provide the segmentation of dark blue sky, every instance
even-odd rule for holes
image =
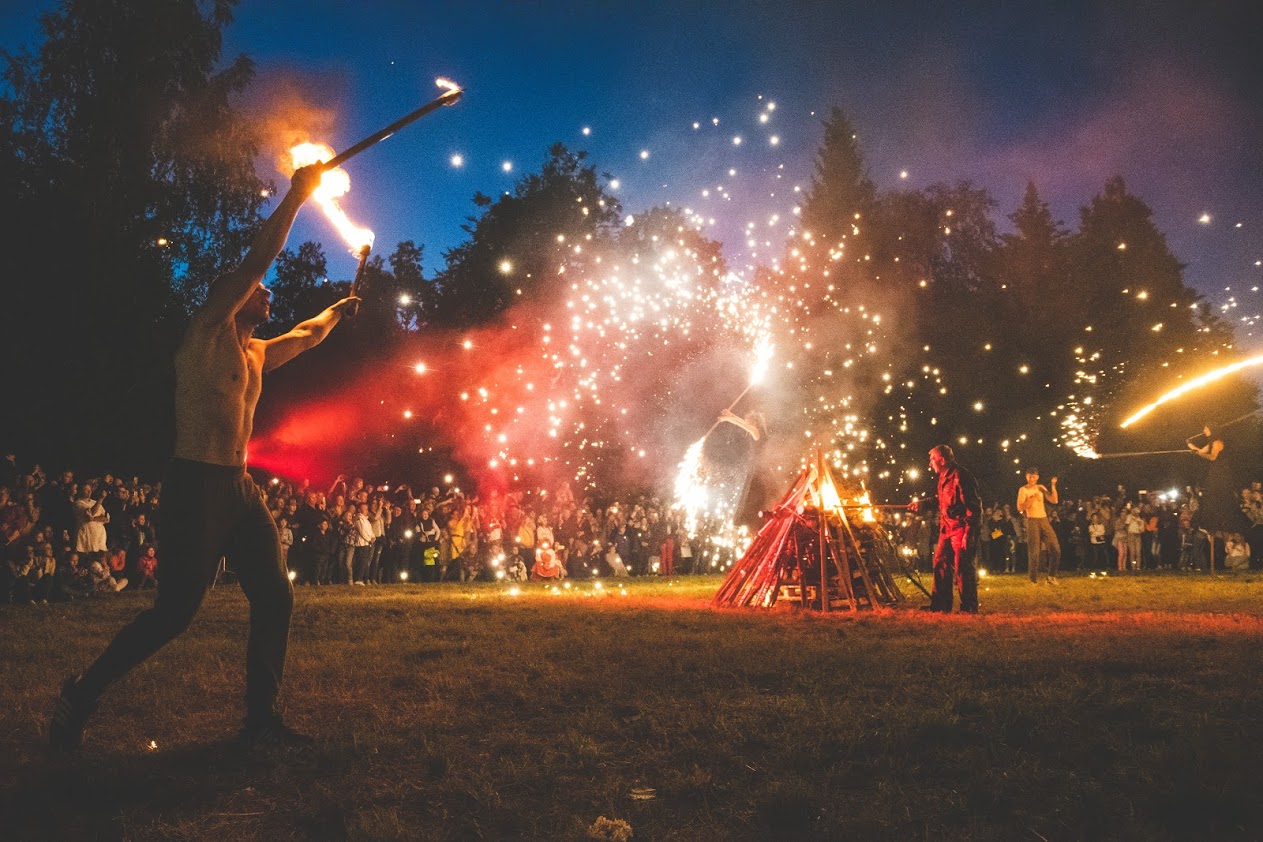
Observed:
[[[358,2],[242,2],[227,34],[225,57],[246,53],[258,63],[258,91],[292,90],[330,118],[312,131],[339,149],[435,96],[434,76],[447,75],[469,89],[464,101],[406,130],[348,165],[353,184],[347,212],[377,233],[377,251],[387,254],[401,238],[426,244],[429,273],[441,263],[440,253],[460,241],[474,191],[500,192],[540,163],[555,140],[589,151],[597,168],[619,180],[618,194],[630,214],[667,201],[715,220],[710,234],[723,241],[733,268],[778,254],[795,202],[794,186],[808,188],[822,115],[836,104],[856,121],[873,180],[882,188],[970,179],[994,193],[1001,223],[1032,179],[1068,226],[1108,177],[1119,173],[1150,204],[1195,287],[1218,305],[1236,295],[1234,319],[1262,312],[1263,247],[1263,3],[994,3],[959,11],[950,4],[759,2]],[[318,215],[305,211],[291,241],[322,240],[335,278],[350,275],[354,263]],[[51,3],[10,0],[0,12],[4,48],[33,42],[35,15]],[[463,155],[463,167],[450,166],[451,154]]]

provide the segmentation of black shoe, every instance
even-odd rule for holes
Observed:
[[[73,753],[82,747],[83,735],[87,721],[95,707],[94,703],[83,698],[78,687],[80,676],[70,676],[63,684],[50,721],[49,730],[49,751],[57,755]]]
[[[315,741],[312,737],[290,729],[278,717],[258,724],[247,724],[240,733],[240,741],[246,748],[301,748],[313,746]]]

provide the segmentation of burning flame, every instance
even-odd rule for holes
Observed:
[[[705,441],[704,437],[692,444],[687,450],[680,464],[675,483],[675,494],[676,506],[683,509],[685,513],[684,529],[687,534],[691,535],[695,533],[700,518],[707,507],[708,499],[707,486],[701,474],[702,451]]]
[[[1215,369],[1165,393],[1155,401],[1141,409],[1121,423],[1121,428],[1126,428],[1142,419],[1156,408],[1189,392],[1246,368],[1263,364],[1263,354]]]
[[[458,93],[462,90],[457,84],[443,77],[436,78],[435,83],[438,87],[446,89],[449,92]]]
[[[374,232],[353,223],[336,201],[350,192],[350,179],[348,173],[339,167],[323,172],[322,181],[312,197],[354,254],[358,253],[365,246],[372,246],[374,239]],[[294,169],[316,163],[331,160],[335,155],[334,150],[325,144],[310,142],[304,142],[290,149]]]
[[[841,507],[842,503],[836,487],[828,477],[824,477],[819,484],[819,493],[818,508],[831,511],[836,511]]]
[[[864,489],[862,494],[855,498],[853,502],[857,505],[864,506],[861,510],[861,520],[866,523],[875,523],[876,519],[874,511],[871,507],[871,496],[868,489]]]

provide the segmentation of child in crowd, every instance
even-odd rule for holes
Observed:
[[[290,549],[294,542],[294,535],[287,518],[282,517],[279,521],[278,530],[281,552],[281,560],[282,566],[288,570],[288,557]]]
[[[140,576],[139,589],[157,588],[156,573],[158,561],[155,547],[151,544],[140,557],[137,563],[138,572]]]
[[[112,575],[110,565],[98,558],[92,561],[90,568],[92,579],[93,592],[116,593],[124,589],[128,583],[127,578],[116,578]]]
[[[515,548],[513,552],[506,561],[506,577],[507,581],[520,582],[526,581],[528,577],[528,571],[523,561]]]

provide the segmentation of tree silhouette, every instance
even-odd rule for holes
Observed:
[[[255,332],[262,337],[276,336],[289,330],[297,323],[315,314],[328,305],[330,296],[327,290],[320,290],[327,276],[327,262],[321,245],[310,241],[301,244],[297,251],[283,250],[274,264],[274,277],[270,285],[273,296],[270,321]]]
[[[0,233],[0,247],[12,257],[12,276],[23,278],[0,318],[0,351],[10,356],[65,341],[74,352],[49,355],[48,364],[23,367],[14,385],[25,401],[23,413],[6,413],[0,434],[40,457],[57,455],[91,467],[119,458],[154,461],[153,442],[163,440],[155,428],[166,423],[163,376],[189,307],[212,277],[239,258],[257,218],[265,185],[253,174],[253,134],[229,102],[251,79],[251,63],[242,57],[218,72],[222,28],[230,19],[231,2],[70,0],[41,19],[43,39],[38,52],[8,56],[6,79],[12,92],[2,105],[8,119],[0,149],[14,226]]]

